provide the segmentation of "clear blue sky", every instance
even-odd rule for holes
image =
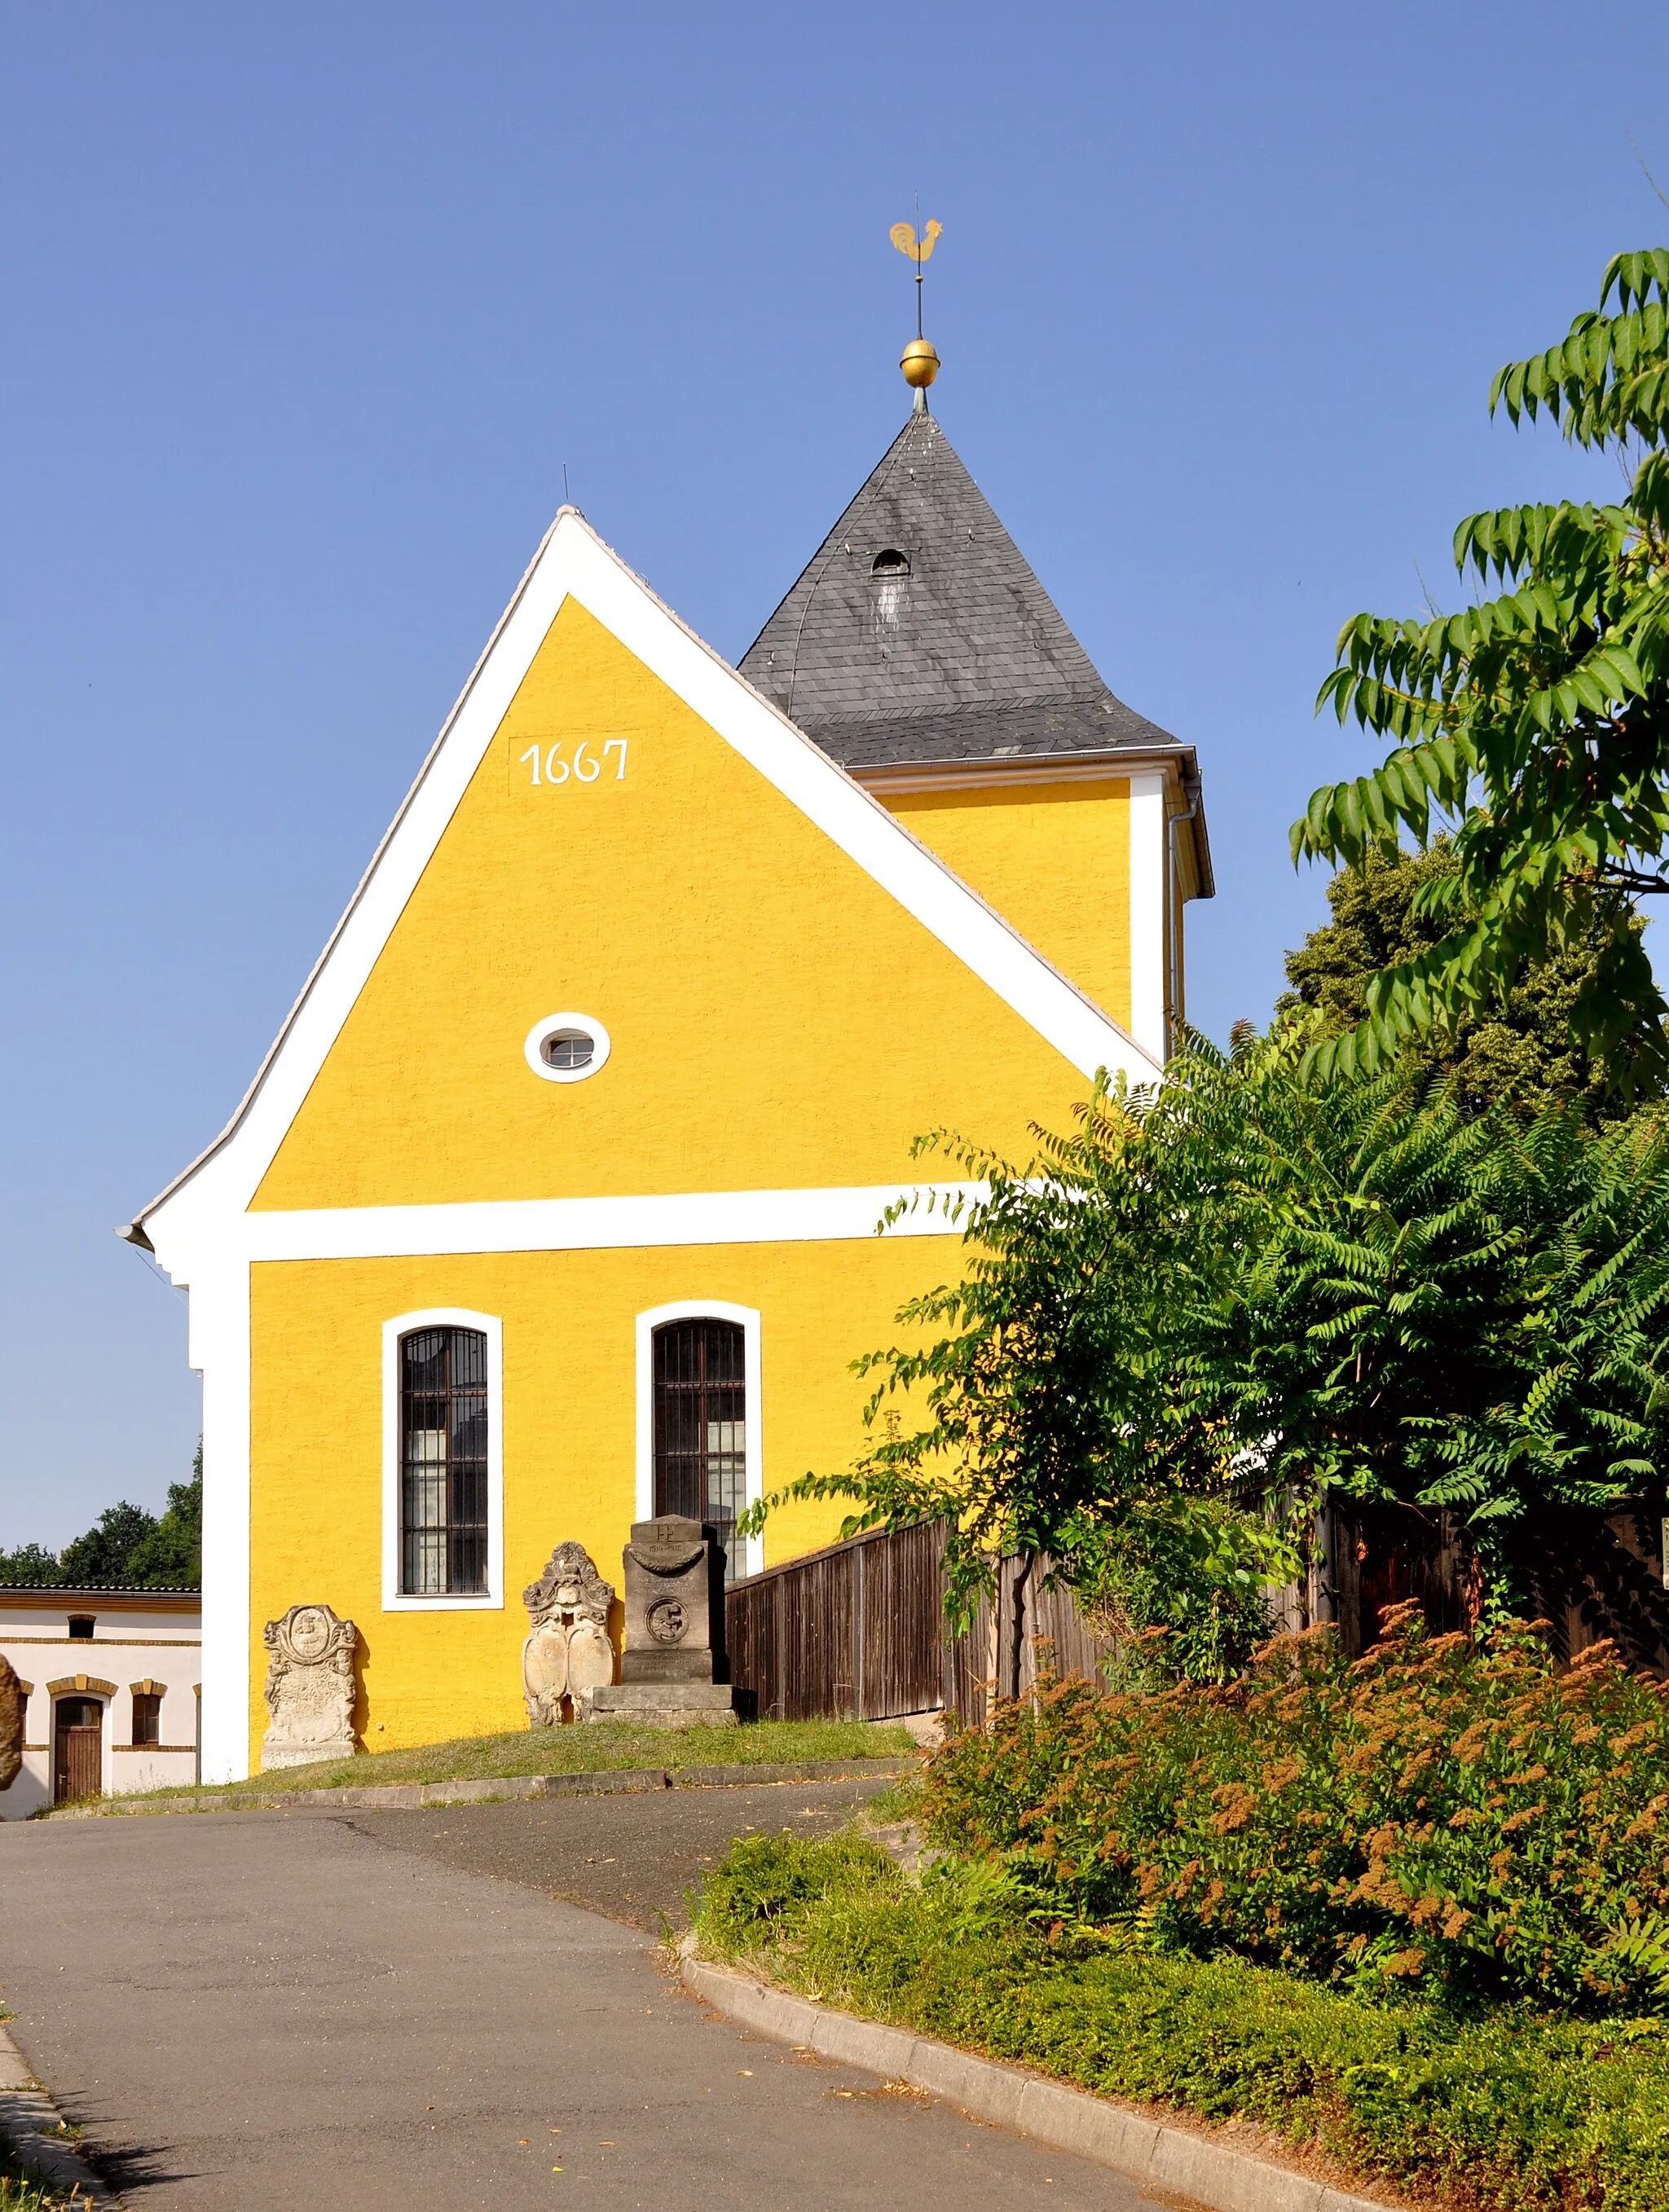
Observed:
[[[1313,787],[1360,757],[1310,707],[1343,617],[1458,598],[1447,549],[1455,520],[1480,505],[1611,482],[1550,439],[1488,424],[1491,370],[1562,332],[1613,250],[1669,236],[1629,141],[1669,184],[1669,13],[1648,3],[1152,4],[772,7],[368,4],[40,8],[0,11],[4,296],[0,697],[3,704],[5,1420],[0,1433],[0,1543],[65,1540],[119,1494],[155,1506],[188,1466],[199,1422],[180,1297],[110,1233],[211,1137],[244,1089],[562,495],[563,467],[592,522],[703,635],[737,656],[902,421],[910,276],[885,234],[915,203],[946,226],[928,289],[944,426],[1116,691],[1200,750],[1220,895],[1191,914],[1191,1012],[1210,1030],[1269,1012],[1284,951],[1324,911],[1319,882],[1292,874],[1284,830]]]

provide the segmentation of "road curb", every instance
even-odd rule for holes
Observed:
[[[764,2034],[939,2095],[962,2111],[1191,2198],[1215,2212],[1388,2212],[1386,2200],[1365,2197],[1190,2130],[1158,2122],[1138,2110],[911,2033],[828,2008],[681,1951],[680,1966],[685,1984],[716,2010]]]
[[[35,2081],[31,2069],[4,2025],[0,2025],[0,2132],[12,2142],[20,2156],[53,2186],[69,2192],[73,2203],[119,2212],[119,2202],[58,2131],[66,2124],[51,2097]]]
[[[911,1762],[894,1758],[796,1762],[733,1762],[673,1768],[582,1770],[543,1775],[281,1791],[207,1800],[183,1798],[125,1804],[118,1797],[52,1813],[50,1819],[101,1818],[315,1807],[381,1809],[408,1809],[490,1802],[518,1801],[579,1795],[635,1794],[666,1789],[729,1786],[753,1783],[887,1778],[913,1771]]]

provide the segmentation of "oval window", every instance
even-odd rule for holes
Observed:
[[[891,548],[880,550],[872,560],[872,575],[884,580],[906,578],[911,574],[908,556],[899,549]]]
[[[545,1018],[532,1028],[524,1043],[524,1057],[533,1072],[546,1080],[573,1083],[595,1073],[607,1059],[612,1046],[606,1030],[593,1017],[572,1012],[559,1012]]]
[[[549,1034],[542,1042],[541,1054],[547,1066],[559,1071],[572,1072],[589,1066],[594,1056],[595,1041],[588,1032],[569,1030]]]

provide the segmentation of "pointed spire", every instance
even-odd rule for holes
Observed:
[[[743,673],[839,763],[854,766],[1173,745],[1175,739],[1130,709],[1109,690],[925,405],[925,386],[917,386],[912,416],[740,664]]]

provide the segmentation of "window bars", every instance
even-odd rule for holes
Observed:
[[[454,1327],[417,1330],[400,1343],[401,1592],[411,1595],[484,1595],[487,1589],[488,1435],[487,1336],[482,1332]]]
[[[737,1322],[700,1317],[669,1322],[655,1329],[653,1340],[655,1512],[714,1523],[727,1555],[726,1581],[734,1580],[739,1570],[734,1524],[746,1502],[745,1331]]]

